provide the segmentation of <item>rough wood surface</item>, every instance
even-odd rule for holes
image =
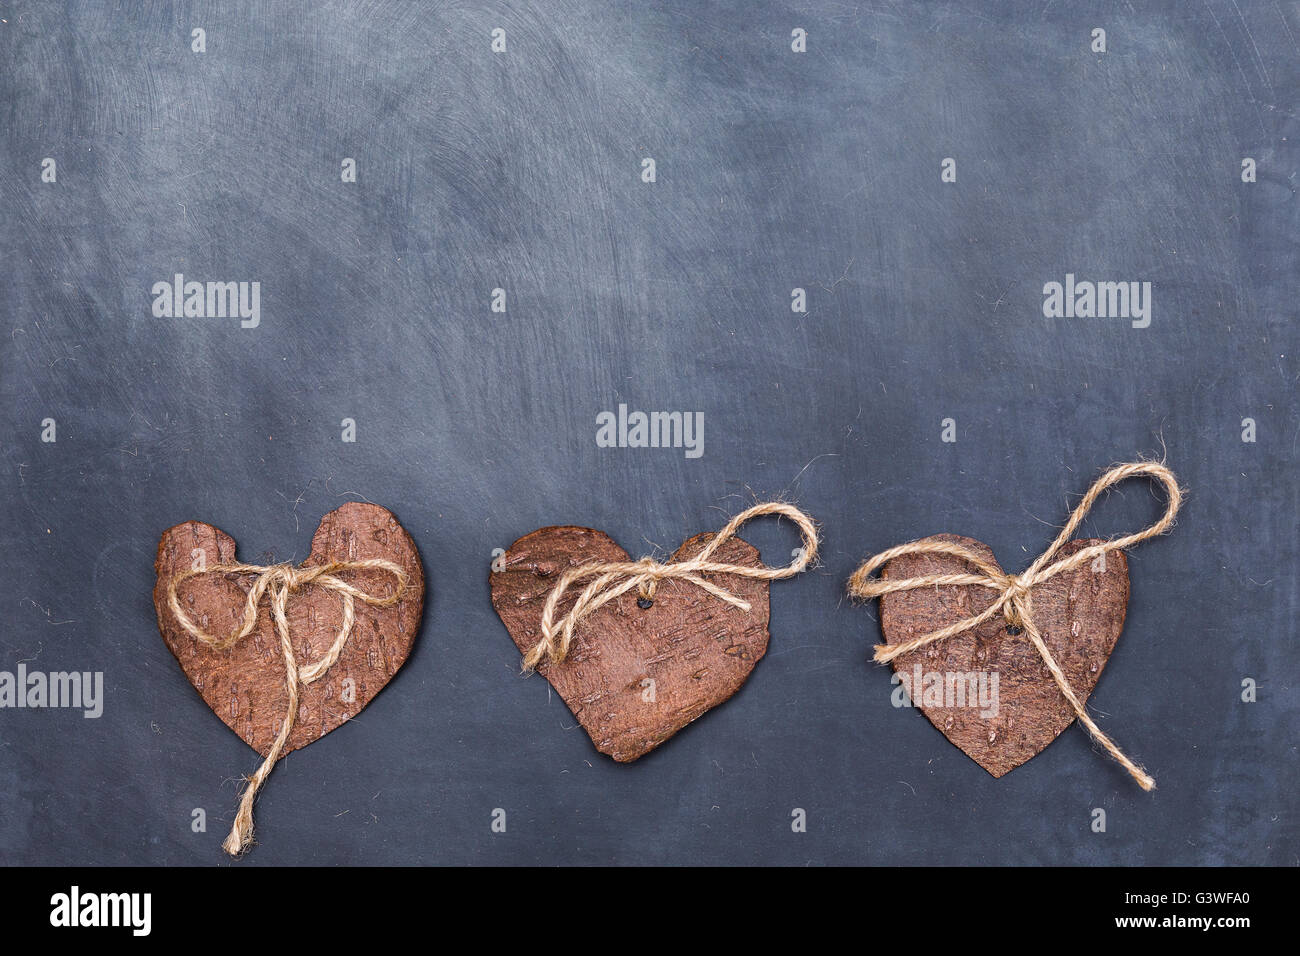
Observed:
[[[946,737],[997,778],[1042,752],[1076,717],[1033,645],[1023,634],[1013,637],[1000,613],[980,626],[894,659],[894,670],[913,675],[919,662],[924,672],[999,674],[997,716],[984,717],[976,706],[923,705],[922,693],[913,691],[913,701]],[[1091,694],[1123,627],[1130,590],[1126,556],[1119,551],[1107,553],[1104,571],[1087,566],[1057,575],[1031,591],[1034,623],[1081,701]],[[923,635],[985,610],[995,599],[994,591],[975,586],[952,586],[893,593],[881,597],[881,626],[887,643],[895,644]],[[959,558],[943,555],[907,555],[884,564],[881,574],[886,578],[969,572],[969,566]],[[937,539],[959,542],[997,564],[990,548],[972,538],[938,534]],[[1078,538],[1064,545],[1056,556],[1065,557],[1099,540]]]
[[[384,508],[366,503],[349,503],[323,516],[303,567],[341,560],[384,558],[402,566],[411,578],[404,598],[390,608],[377,608],[356,600],[354,629],[337,662],[324,676],[301,688],[299,711],[283,752],[304,747],[358,714],[389,681],[409,656],[421,618],[425,579],[414,543],[392,514]],[[263,598],[255,631],[225,652],[205,646],[182,629],[165,602],[169,577],[191,567],[193,549],[202,549],[208,567],[236,562],[235,539],[209,524],[192,521],[165,530],[159,543],[154,601],[163,638],[195,688],[218,717],[263,756],[267,754],[285,716],[288,703],[284,662],[267,598]],[[193,577],[180,584],[179,595],[201,628],[224,637],[242,623],[245,600],[255,576],[213,573]],[[319,660],[332,644],[341,626],[341,605],[338,595],[307,586],[291,596],[286,613],[299,666]],[[358,587],[377,594],[390,593],[394,576],[383,571],[342,571],[339,576]],[[353,681],[354,701],[343,701],[343,680]]]
[[[662,580],[651,607],[640,608],[635,588],[581,620],[567,660],[538,668],[560,695],[600,751],[623,763],[649,752],[706,711],[733,696],[768,648],[769,582],[719,574],[705,577],[752,604],[748,614],[683,581]],[[540,641],[541,611],[553,586],[567,568],[594,561],[627,561],[630,556],[607,535],[592,529],[568,526],[539,529],[512,543],[504,558],[504,570],[489,574],[492,603],[522,654]],[[714,553],[717,560],[738,565],[761,565],[757,549],[733,536]],[[700,552],[713,535],[703,533],[685,542],[669,560],[682,560]],[[571,589],[560,604],[557,619],[571,607],[580,587]]]

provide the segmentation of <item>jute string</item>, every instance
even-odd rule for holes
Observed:
[[[531,671],[543,662],[560,663],[567,657],[577,625],[587,616],[634,587],[642,599],[653,601],[659,581],[666,579],[682,580],[746,613],[752,608],[748,602],[701,576],[705,574],[725,574],[768,581],[792,577],[806,569],[816,558],[818,539],[814,521],[797,507],[779,502],[757,504],[738,514],[696,555],[685,560],[665,563],[648,557],[636,561],[587,563],[570,569],[563,574],[549,594],[542,615],[542,640],[523,658],[524,671]],[[714,552],[749,521],[764,514],[789,517],[799,528],[803,541],[797,557],[789,565],[778,567],[739,565],[713,560]],[[587,577],[592,579],[579,594],[573,606],[559,621],[555,620],[559,603],[571,586]]]
[[[238,856],[250,846],[253,834],[252,807],[258,791],[276,763],[291,732],[298,713],[300,688],[317,680],[337,662],[354,625],[356,599],[374,607],[390,607],[400,600],[410,579],[403,567],[383,559],[333,562],[309,567],[297,567],[286,564],[263,566],[235,563],[186,570],[171,579],[168,586],[168,605],[183,628],[198,641],[216,650],[227,650],[254,631],[262,598],[269,591],[271,608],[285,664],[288,706],[278,735],[259,769],[248,779],[232,829],[222,846],[231,856]],[[178,594],[179,585],[193,576],[209,573],[258,575],[247,595],[242,626],[226,637],[219,637],[202,630],[182,607]],[[339,594],[342,607],[342,625],[332,645],[319,661],[299,667],[293,650],[286,610],[292,593],[311,586]],[[399,586],[388,596],[371,594],[336,576],[337,571],[382,570],[394,576]]]
[[[1032,614],[1032,589],[1057,575],[1088,563],[1109,552],[1121,550],[1171,529],[1183,495],[1171,470],[1154,461],[1116,465],[1091,486],[1053,543],[1025,571],[1017,575],[1008,575],[973,551],[955,542],[923,540],[901,545],[882,552],[864,562],[849,579],[849,594],[864,600],[892,593],[937,586],[979,586],[998,592],[995,601],[982,612],[925,635],[896,644],[875,646],[874,660],[882,663],[976,627],[1001,612],[1009,626],[1017,628],[1034,646],[1073,711],[1092,737],[1148,791],[1156,787],[1153,777],[1127,757],[1093,721],[1042,638]],[[1114,484],[1139,476],[1151,477],[1164,485],[1168,506],[1159,521],[1136,533],[1112,538],[1053,561],[1054,554],[1070,539],[1099,496]],[[874,578],[870,575],[895,557],[920,554],[943,554],[961,558],[977,569],[979,573],[930,574],[912,578],[892,579]]]

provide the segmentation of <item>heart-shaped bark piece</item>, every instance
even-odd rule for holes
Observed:
[[[948,739],[997,778],[1042,752],[1076,717],[1037,650],[1024,634],[1012,634],[1003,615],[998,614],[983,624],[895,658],[893,664],[914,703]],[[1082,703],[1090,696],[1123,628],[1129,594],[1128,562],[1122,551],[1111,551],[1095,562],[1056,575],[1031,590],[1032,615],[1046,645]],[[986,610],[998,596],[989,588],[967,585],[929,587],[887,594],[881,598],[881,626],[887,644],[915,639]],[[958,556],[910,553],[888,561],[880,571],[883,579],[969,573],[973,569]],[[991,549],[977,540],[954,535],[940,535],[930,539],[957,542],[997,565]],[[1064,544],[1054,557],[1060,560],[1100,540],[1075,539]]]
[[[633,588],[583,618],[565,660],[538,666],[600,750],[620,762],[634,761],[737,691],[765,652],[768,644],[769,581],[728,574],[700,575],[750,604],[747,613],[689,583],[670,578],[660,582],[650,607],[642,607]],[[489,577],[492,602],[520,653],[526,653],[540,642],[542,610],[551,591],[565,570],[585,563],[629,561],[628,554],[604,533],[592,529],[568,526],[543,528],[514,541]],[[713,561],[741,566],[761,567],[758,550],[743,540],[731,536],[714,552]],[[714,536],[706,532],[685,542],[669,560],[676,563],[698,554]],[[586,581],[570,588],[559,604],[557,620],[569,611]]]
[[[306,746],[358,714],[390,680],[409,656],[421,618],[424,590],[422,566],[412,539],[389,511],[376,505],[352,502],[324,516],[312,540],[311,551],[302,568],[334,562],[382,558],[401,566],[410,578],[401,600],[389,607],[376,607],[356,599],[354,627],[336,662],[318,680],[301,686],[298,713],[282,753]],[[154,601],[162,636],[196,690],[219,718],[265,758],[289,708],[285,665],[267,594],[260,603],[256,627],[249,635],[225,651],[209,647],[184,630],[167,604],[169,579],[202,561],[204,568],[236,563],[235,541],[220,529],[193,520],[170,528],[162,534],[157,556]],[[224,637],[241,627],[247,595],[257,575],[213,572],[183,579],[177,595],[195,623],[207,633]],[[340,595],[309,585],[290,594],[286,612],[293,649],[300,668],[320,660],[334,643],[343,622]],[[392,593],[394,574],[381,569],[339,570],[338,576],[359,589],[381,596]]]

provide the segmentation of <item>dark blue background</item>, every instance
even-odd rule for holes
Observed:
[[[259,759],[207,710],[158,636],[150,594],[158,534],[177,521],[203,519],[235,535],[247,560],[301,560],[321,514],[361,497],[390,507],[418,541],[430,583],[424,627],[407,667],[355,722],[283,761],[258,801],[259,846],[246,863],[1297,863],[1297,441],[1297,4],[1276,2],[968,4],[302,3],[0,3],[0,422],[3,426],[0,669],[103,670],[106,712],[0,710],[0,859],[12,863],[219,863],[238,783]],[[1091,702],[1102,727],[1155,774],[1161,789],[1146,795],[1075,726],[1029,764],[995,781],[914,712],[891,707],[889,672],[868,662],[877,613],[843,598],[844,579],[867,553],[942,530],[985,540],[1009,569],[1029,563],[1106,464],[1165,452],[1190,495],[1175,533],[1134,550],[1128,625]],[[604,528],[632,552],[668,551],[754,500],[793,499],[824,524],[822,567],[772,589],[772,648],[739,695],[639,762],[622,767],[601,756],[542,678],[520,679],[518,655],[487,599],[490,551],[543,524],[574,523]],[[705,454],[595,447],[595,414],[618,406],[705,412]],[[194,279],[261,281],[263,321],[153,318],[150,287],[179,271]],[[1042,285],[1065,277],[1153,282],[1153,322],[1042,317]],[[1091,535],[1133,530],[1154,519],[1161,503],[1140,483],[1111,496],[1086,525]],[[787,561],[794,531],[767,525],[745,533],[773,564]],[[808,289],[808,314],[790,312],[791,288]],[[1259,681],[1259,703],[1239,702],[1242,678]],[[339,162],[356,157],[360,182],[341,183]],[[488,310],[493,287],[508,290],[508,313]],[[45,156],[58,160],[58,184],[39,182]],[[1258,160],[1259,182],[1241,183],[1242,157]],[[208,833],[190,833],[192,808],[207,809]],[[641,157],[656,158],[658,182],[640,182]],[[790,52],[792,28],[808,30],[808,53]],[[1090,833],[1092,808],[1108,810],[1108,832]],[[190,52],[190,28],[207,30],[207,53]],[[791,833],[792,808],[808,810],[808,833]],[[958,182],[940,183],[942,158],[957,159]],[[58,443],[39,441],[43,418],[58,420]],[[1092,28],[1107,30],[1108,53],[1089,51]],[[339,442],[342,418],[357,420],[357,443]],[[1242,418],[1258,421],[1258,443],[1240,441]],[[507,29],[508,53],[489,50],[495,26]],[[957,419],[958,443],[939,441],[945,417]],[[506,834],[488,828],[496,807],[508,811]]]

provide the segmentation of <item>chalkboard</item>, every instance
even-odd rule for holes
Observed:
[[[1297,521],[1297,104],[1300,10],[1295,3],[583,3],[297,3],[21,4],[0,21],[0,289],[4,504],[0,670],[102,673],[102,715],[71,709],[0,709],[0,857],[5,863],[218,865],[241,779],[259,759],[206,708],[159,637],[150,593],[161,531],[193,518],[230,532],[249,562],[301,561],[320,516],[351,500],[391,508],[418,543],[430,584],[421,633],[406,667],[357,719],[281,763],[258,800],[259,845],[240,864],[1295,864],[1298,858]],[[1010,571],[1027,566],[1105,466],[1141,456],[1164,458],[1189,492],[1175,531],[1130,552],[1132,591],[1124,633],[1089,704],[1101,727],[1154,774],[1160,789],[1145,794],[1074,725],[1029,764],[995,780],[895,697],[889,669],[869,662],[879,611],[846,598],[845,579],[867,554],[931,533],[954,532],[986,541]],[[740,693],[634,764],[602,757],[542,677],[527,677],[487,594],[493,550],[550,523],[600,527],[633,554],[663,554],[757,500],[791,500],[820,521],[825,546],[817,569],[772,586],[771,647]],[[596,419],[620,407],[702,415],[702,444],[655,448],[601,447]],[[1092,536],[1137,530],[1160,513],[1157,495],[1139,482],[1109,495],[1084,524]],[[788,562],[794,529],[774,522],[744,530],[770,565]],[[189,315],[166,290],[179,275],[233,296]],[[1123,282],[1129,300],[1067,310],[1065,286]]]

